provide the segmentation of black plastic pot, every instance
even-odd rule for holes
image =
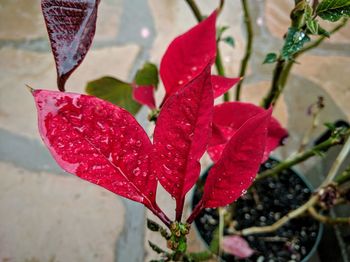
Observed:
[[[252,189],[234,203],[235,208],[231,205],[228,209],[235,210],[232,215],[234,220],[238,222],[236,229],[238,230],[253,226],[263,226],[272,224],[291,210],[294,210],[308,200],[313,190],[308,181],[302,176],[291,169],[287,169],[278,176],[274,177],[270,177],[257,182],[254,188],[256,193],[254,199]],[[306,262],[313,256],[319,243],[323,230],[323,225],[307,216],[292,220],[275,232],[267,234],[252,235],[245,237],[252,249],[256,250],[253,256],[247,259],[240,260],[230,255],[224,254],[222,258],[225,261],[288,261],[301,261]],[[217,228],[219,223],[219,216],[216,209],[205,209],[195,220],[195,226],[199,235],[207,246],[212,242],[214,232]],[[192,201],[192,207],[193,209],[201,198],[203,185],[208,174],[209,168],[202,176],[200,181],[195,188]],[[261,171],[270,168],[279,162],[274,159],[270,159],[261,166]],[[228,230],[226,227],[223,234],[228,234]],[[258,194],[259,199],[255,198]]]

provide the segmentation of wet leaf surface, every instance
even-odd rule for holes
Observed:
[[[85,95],[39,90],[33,92],[38,112],[39,131],[44,142],[59,165],[66,171],[107,189],[119,195],[144,204],[149,207],[154,204],[157,184],[155,175],[150,169],[152,145],[146,133],[130,113],[106,101],[93,97]]]
[[[42,0],[41,3],[42,9],[48,32],[52,50],[56,64],[57,74],[57,82],[59,90],[64,91],[65,83],[70,75],[80,64],[83,60],[91,45],[95,32],[96,23],[99,0]]]

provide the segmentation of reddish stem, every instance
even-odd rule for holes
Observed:
[[[169,228],[170,228],[171,221],[167,216],[160,208],[155,202],[153,205],[149,207],[149,211],[150,209],[153,213],[155,215]]]
[[[176,201],[176,221],[177,221],[181,222],[182,214],[183,213],[184,201],[185,200],[184,197],[182,197]]]
[[[196,206],[192,212],[192,213],[187,220],[187,223],[190,224],[192,223],[202,210],[204,207],[204,203],[202,199],[201,199],[199,203]]]

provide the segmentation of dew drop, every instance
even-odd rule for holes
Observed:
[[[168,150],[172,150],[173,148],[173,146],[169,144],[167,144],[166,147]]]
[[[172,170],[167,166],[164,164],[163,165],[163,169],[166,174],[171,175],[172,174]]]
[[[183,80],[179,80],[178,83],[178,85],[182,85],[184,83]]]
[[[190,69],[195,72],[196,71],[199,69],[195,66]]]

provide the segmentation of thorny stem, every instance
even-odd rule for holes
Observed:
[[[258,227],[252,227],[244,229],[237,233],[244,235],[257,234],[264,233],[268,233],[276,231],[277,229],[281,227],[285,224],[292,219],[297,217],[303,214],[307,211],[317,203],[319,199],[319,194],[313,194],[307,202],[298,208],[290,212],[277,221],[273,224],[268,226]],[[327,176],[323,182],[319,187],[316,192],[330,184],[334,179],[340,168],[343,162],[348,155],[350,151],[350,138],[347,138],[347,140],[337,157],[332,166]]]
[[[263,100],[261,104],[264,108],[268,108],[270,105],[274,105],[277,101],[285,86],[289,76],[291,70],[295,60],[298,57],[302,54],[320,45],[327,37],[325,36],[321,36],[312,43],[306,46],[294,54],[293,59],[287,61],[279,58],[274,69],[273,78],[270,90],[266,96]],[[343,19],[341,23],[334,27],[329,33],[331,35],[335,33],[345,26],[348,20],[349,19]]]
[[[266,170],[259,174],[256,179],[255,181],[266,178],[266,177],[276,175],[282,171],[295,165],[308,159],[313,156],[317,155],[320,152],[328,150],[331,147],[335,145],[341,144],[342,140],[342,138],[338,137],[337,138],[331,137],[325,141],[315,146],[310,149],[296,155],[292,158],[288,160],[288,159],[282,162],[281,162],[271,169]]]
[[[203,16],[199,8],[194,0],[185,0],[189,6],[193,13],[197,21],[197,22],[201,22],[203,20]],[[215,66],[217,70],[218,75],[223,76],[225,76],[225,70],[222,61],[221,53],[219,47],[219,45],[217,45],[217,53],[216,55]],[[230,99],[229,94],[227,91],[224,95],[224,101],[229,101]],[[218,11],[218,15],[220,13],[222,6],[223,8],[224,1],[221,1],[220,4]]]
[[[238,102],[240,100],[241,88],[243,84],[244,78],[249,60],[252,52],[253,36],[253,29],[249,11],[248,0],[241,0],[242,5],[243,7],[245,28],[247,33],[247,40],[245,50],[245,54],[243,59],[241,63],[240,72],[241,81],[238,84],[236,88],[236,93],[235,98]]]
[[[309,207],[308,211],[311,216],[315,219],[323,223],[328,224],[334,225],[338,224],[342,224],[349,225],[350,223],[350,217],[338,217],[334,218],[327,216],[325,216],[317,212],[317,210],[313,207]]]

